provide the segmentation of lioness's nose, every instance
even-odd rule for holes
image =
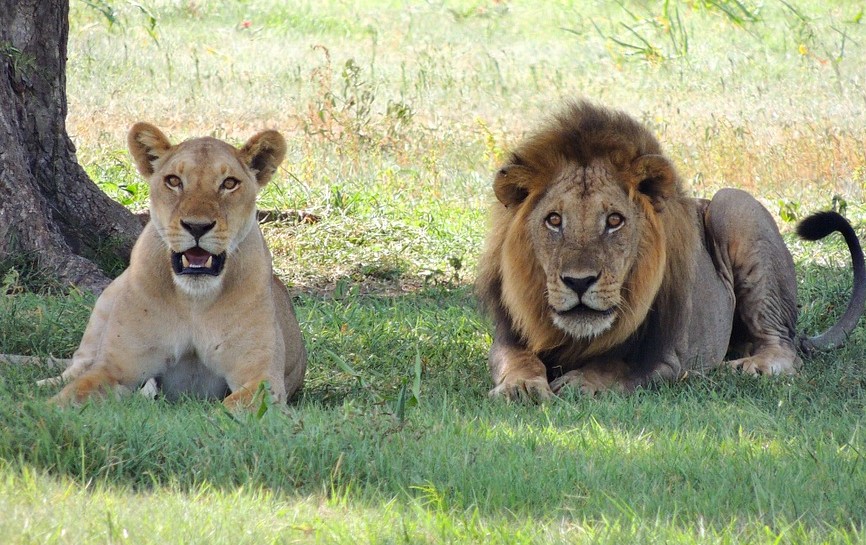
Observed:
[[[560,277],[563,283],[580,296],[583,296],[590,287],[598,280],[598,275],[577,277],[562,275]]]
[[[215,222],[205,223],[196,223],[181,221],[182,227],[188,231],[197,241],[215,226]]]

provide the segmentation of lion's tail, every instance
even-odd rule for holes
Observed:
[[[845,218],[836,212],[824,211],[812,215],[804,219],[797,227],[797,234],[805,240],[814,241],[824,238],[834,232],[842,233],[850,252],[853,265],[853,292],[847,308],[839,321],[822,334],[812,337],[805,337],[800,339],[800,347],[805,353],[818,349],[830,349],[840,346],[855,327],[864,310],[864,303],[866,303],[866,265],[864,265],[864,253],[853,227]]]

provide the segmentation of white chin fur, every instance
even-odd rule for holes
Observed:
[[[587,321],[564,317],[554,313],[553,318],[554,325],[571,336],[578,339],[591,339],[600,335],[612,327],[616,317],[614,314],[597,320]]]
[[[174,282],[177,287],[188,296],[195,298],[208,298],[218,293],[221,287],[223,276],[195,275],[173,275]]]

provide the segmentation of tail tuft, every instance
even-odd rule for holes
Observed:
[[[832,211],[822,211],[809,216],[801,221],[797,227],[797,233],[801,238],[811,241],[816,241],[821,239],[836,231],[845,234],[846,231],[852,231],[850,225],[844,217],[837,213]]]

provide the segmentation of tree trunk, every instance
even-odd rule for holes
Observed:
[[[142,226],[128,210],[105,195],[89,178],[77,162],[74,146],[66,132],[66,60],[68,29],[68,0],[0,0],[0,261],[20,253],[33,258],[40,270],[49,273],[62,283],[100,292],[110,280],[92,260],[115,257],[127,262],[132,245]]]

